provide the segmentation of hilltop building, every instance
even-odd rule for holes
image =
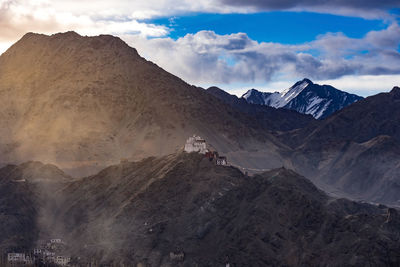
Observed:
[[[197,152],[201,154],[206,154],[207,150],[208,152],[207,148],[206,141],[200,137],[195,135],[192,135],[194,136],[188,138],[185,145],[184,150],[184,151],[189,153],[193,152]]]
[[[224,156],[220,156],[216,158],[216,165],[224,165],[222,166],[228,165],[227,158]]]
[[[189,153],[194,152],[196,152],[202,154],[211,161],[214,161],[215,165],[227,166],[228,164],[227,158],[224,156],[219,156],[218,152],[211,149],[207,149],[207,144],[205,140],[198,136],[194,135],[193,136],[188,138],[185,145],[184,150],[184,151]]]

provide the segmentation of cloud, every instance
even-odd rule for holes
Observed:
[[[27,0],[2,0],[0,3],[0,27],[1,31],[0,38],[0,42],[6,42],[15,41],[27,32],[53,33],[56,32],[74,30],[82,34],[89,35],[95,35],[103,33],[116,34],[114,35],[125,34],[135,34],[150,37],[158,37],[168,35],[168,29],[163,26],[145,23],[139,21],[133,17],[122,15],[116,16],[110,15],[114,13],[91,15],[89,11],[87,15],[65,11],[56,10],[51,2],[42,0],[31,1]],[[83,4],[77,6],[82,7]]]
[[[326,1],[304,0],[217,0],[222,4],[226,6],[248,8],[252,9],[254,11],[288,10],[299,11],[305,11],[318,12],[332,14],[346,15],[360,17],[358,16],[369,18],[388,18],[388,10],[400,7],[400,2],[397,0],[382,0],[378,1],[374,0],[366,0],[362,1],[358,0],[334,0]]]
[[[301,6],[309,7],[316,6],[337,6],[342,7],[365,8],[387,8],[396,7],[400,6],[399,2],[396,0],[380,0],[382,1],[368,0],[361,1],[359,0],[334,0],[326,1],[304,0],[222,0],[223,3],[231,5],[238,5],[242,6],[245,5],[268,9],[286,9]]]
[[[319,36],[316,40],[299,45],[285,45],[277,43],[258,42],[249,38],[245,33],[240,33],[225,35],[219,35],[211,31],[201,31],[195,34],[189,34],[176,40],[168,38],[156,38],[150,40],[135,36],[122,36],[129,44],[137,48],[140,53],[150,60],[155,62],[167,70],[193,84],[218,84],[257,83],[275,81],[284,77],[290,79],[299,79],[305,77],[318,80],[336,79],[347,75],[383,75],[400,74],[400,54],[398,50],[400,43],[400,28],[398,24],[394,23],[382,31],[371,31],[362,38],[350,38],[341,33],[330,33]]]
[[[367,96],[375,94],[379,92],[386,92],[391,90],[395,86],[400,86],[400,75],[399,74],[395,75],[361,75],[353,76],[355,75],[345,76],[341,77],[337,79],[327,80],[320,80],[314,81],[320,84],[328,84],[333,86],[339,89],[358,94],[363,96]]]

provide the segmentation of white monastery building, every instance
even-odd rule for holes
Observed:
[[[192,135],[194,136],[188,138],[185,145],[184,150],[184,151],[189,153],[192,152],[197,152],[201,154],[206,154],[206,152],[208,152],[206,144],[206,141],[200,137],[195,135]]]

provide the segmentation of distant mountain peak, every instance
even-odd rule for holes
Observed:
[[[66,32],[62,32],[54,34],[53,36],[57,36],[68,37],[68,36],[75,37],[82,37],[82,36],[74,31],[68,31]]]
[[[299,95],[302,91],[308,87],[308,86],[313,84],[309,79],[305,78],[302,80],[297,82],[291,87],[285,90],[281,93],[281,97],[276,99],[272,106],[278,108],[284,107],[286,104]]]
[[[254,89],[250,89],[241,97],[246,98],[254,93],[259,92],[259,91],[253,88]]]
[[[29,32],[24,35],[21,39],[22,40],[33,38],[52,38],[50,37],[62,38],[64,39],[73,37],[76,38],[83,37],[74,31],[68,31],[66,32],[61,32],[50,35],[40,34],[42,33]]]
[[[390,94],[395,96],[396,98],[400,98],[400,87],[396,86],[390,91]]]
[[[97,41],[101,41],[105,43],[109,42],[110,43],[119,43],[124,45],[128,47],[128,46],[123,40],[118,37],[110,35],[87,36],[83,36],[79,34],[74,31],[69,31],[65,32],[56,33],[51,35],[47,35],[43,34],[30,32],[25,34],[17,43],[23,43],[28,46],[32,40],[46,40],[50,42],[57,40],[62,40],[63,42],[74,41],[79,41],[83,43],[92,43]],[[130,47],[132,49],[137,50],[135,49]]]
[[[294,84],[291,88],[294,87],[301,85],[309,85],[314,83],[309,79],[308,78],[304,78],[304,79],[299,81]]]
[[[260,92],[254,89],[247,91],[242,97],[248,102],[254,104],[258,104],[270,106],[276,108],[283,108],[295,110],[304,114],[310,114],[316,118],[319,119],[325,118],[334,112],[361,99],[359,96],[341,91],[331,86],[314,84],[310,79],[306,78],[297,82],[289,88],[281,92],[269,93]]]

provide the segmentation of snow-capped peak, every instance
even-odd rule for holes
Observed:
[[[268,93],[260,92],[254,89],[248,91],[243,97],[249,103],[267,105],[276,108],[283,108],[295,110],[301,113],[310,114],[318,119],[327,117],[334,112],[361,99],[361,97],[338,90],[331,86],[314,84],[308,79],[304,79],[297,82],[291,87],[282,92]]]
[[[258,92],[256,89],[251,89],[247,91],[242,97],[246,99],[250,97],[253,93]]]
[[[311,81],[307,79],[303,79],[303,80],[296,83],[296,84],[280,93],[275,93],[270,96],[268,105],[276,108],[280,108],[285,106],[286,105],[293,99],[297,97],[308,85],[312,84],[312,82]]]

